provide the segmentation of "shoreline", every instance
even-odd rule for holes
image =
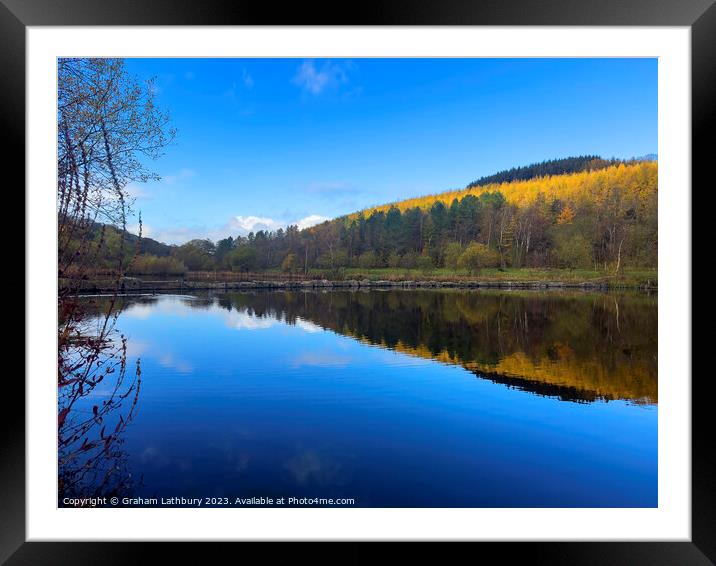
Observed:
[[[601,280],[591,281],[499,280],[483,279],[461,280],[385,280],[357,279],[339,280],[317,279],[283,280],[218,281],[184,280],[146,280],[134,277],[123,277],[119,289],[115,288],[114,283],[106,280],[89,280],[82,282],[80,293],[140,292],[211,290],[217,291],[266,289],[287,290],[372,289],[454,288],[465,289],[481,288],[504,289],[543,289],[625,290],[658,291],[658,286],[655,282],[637,283],[620,283]]]

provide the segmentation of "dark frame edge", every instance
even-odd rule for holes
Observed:
[[[701,241],[693,237],[693,226],[698,224],[693,220],[693,187],[698,186],[705,190],[711,182],[709,178],[712,169],[713,153],[708,150],[713,141],[716,111],[716,53],[714,39],[716,35],[716,3],[710,6],[691,26],[692,87],[692,258],[699,257],[694,246]],[[692,541],[712,562],[716,563],[716,453],[713,449],[713,437],[706,432],[712,428],[708,373],[691,371],[692,396]],[[696,332],[692,317],[691,331],[692,339],[692,369],[694,351],[708,351],[704,336]]]
[[[0,159],[8,176],[5,186],[11,191],[22,186],[22,203],[7,208],[14,211],[21,210],[25,211],[25,83],[25,24],[14,15],[4,4],[0,1],[0,68],[3,74],[3,87],[0,91],[0,122],[6,143]],[[12,401],[6,404],[1,428],[0,487],[0,564],[25,542],[26,518],[25,501],[25,382],[15,371],[9,371],[5,383],[5,398]],[[23,296],[25,305],[25,255],[18,263],[23,266]],[[23,223],[23,237],[25,213],[20,219],[15,213],[15,219]],[[23,338],[26,339],[26,320],[23,324]]]
[[[500,557],[557,564],[602,564],[701,565],[716,564],[716,453],[708,448],[712,441],[707,432],[711,429],[709,399],[704,381],[692,380],[692,542],[554,543],[487,543]],[[173,546],[169,543],[86,543],[26,542],[25,475],[25,381],[9,379],[7,395],[17,410],[11,414],[6,412],[3,419],[0,470],[0,562],[14,565],[55,563],[60,556],[63,562],[121,564],[149,561],[156,550],[166,561],[174,552],[184,559],[204,560],[222,556],[228,543],[213,545],[186,543]],[[25,162],[25,38],[27,25],[107,24],[108,22],[77,22],[83,18],[71,10],[47,19],[37,15],[45,1],[34,2],[29,12],[8,9],[5,2],[19,5],[12,0],[0,0],[0,63],[5,88],[0,89],[0,119],[6,139],[14,140],[1,155],[7,171],[19,172],[12,180],[25,187],[25,171],[16,165]],[[713,39],[716,35],[716,5],[712,1],[703,9],[703,1],[698,2],[700,11],[692,23],[692,185],[705,185],[713,156],[707,149],[712,138],[716,95],[716,54],[713,49]],[[341,545],[342,562],[356,563],[384,551],[384,545],[377,543],[350,543]],[[269,553],[278,558],[316,558],[314,543],[284,543],[279,551],[272,549]],[[444,545],[420,544],[420,554],[426,558],[433,554],[442,561],[451,554]],[[101,7],[112,22],[127,23],[127,16],[120,4]],[[679,10],[678,2],[673,2],[665,17],[675,25],[684,25],[684,10]],[[408,5],[390,12],[382,23],[395,24],[410,17],[405,16]],[[510,18],[531,25],[542,23],[522,14],[513,3]],[[596,22],[592,25],[634,25],[633,16],[622,21],[619,14],[613,14],[613,22]],[[569,25],[558,16],[559,7],[554,5],[547,9],[554,24]],[[234,11],[226,20],[247,25],[255,22]],[[481,25],[504,24],[503,18],[491,16],[489,9]],[[432,17],[436,23],[447,23],[444,15]],[[261,553],[267,543],[251,543]],[[664,21],[654,22],[651,18],[646,25],[664,25]],[[473,23],[474,16],[457,23]],[[380,22],[381,14],[377,11],[372,17]],[[150,19],[158,18],[158,7]],[[73,2],[75,9],[83,2]],[[680,16],[671,18],[676,11]]]

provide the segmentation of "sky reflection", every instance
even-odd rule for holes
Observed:
[[[657,506],[657,405],[587,396],[582,392],[551,395],[543,383],[519,386],[482,375],[464,356],[477,351],[496,303],[507,309],[527,308],[532,342],[520,342],[532,358],[551,348],[549,340],[564,340],[553,320],[581,314],[584,297],[577,301],[530,297],[526,308],[518,298],[474,298],[424,295],[393,297],[393,312],[385,312],[383,298],[330,297],[306,297],[232,294],[194,298],[159,296],[127,305],[117,325],[128,338],[130,363],[141,357],[143,384],[139,412],[126,436],[125,446],[133,472],[144,479],[139,491],[143,496],[230,497],[270,496],[353,497],[358,506],[547,506]],[[630,340],[630,325],[644,319],[652,304],[621,299],[620,341]],[[419,303],[425,304],[440,335],[419,330],[430,347],[411,342],[416,322],[409,317]],[[481,313],[474,326],[466,326],[447,310],[458,299]],[[448,360],[435,354],[451,343],[449,319],[459,326],[471,349],[455,341]],[[647,351],[642,343],[632,342],[631,364],[638,369]],[[588,350],[572,339],[572,355],[584,363]],[[591,361],[604,367],[601,380],[620,375],[608,370],[611,358]],[[610,319],[600,315],[591,319],[595,336]],[[605,391],[627,391],[631,386],[605,383],[599,385]],[[591,302],[583,307],[599,315]],[[447,342],[438,346],[436,336]]]

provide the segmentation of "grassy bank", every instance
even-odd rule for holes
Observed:
[[[583,269],[507,268],[503,270],[496,268],[488,268],[481,270],[479,274],[471,274],[466,270],[444,268],[427,271],[416,269],[392,268],[346,268],[338,270],[310,269],[308,274],[298,273],[291,275],[275,270],[257,273],[217,272],[190,272],[185,275],[186,280],[210,280],[219,281],[236,280],[287,279],[299,280],[303,279],[355,280],[422,281],[510,281],[514,282],[537,281],[562,282],[569,283],[602,282],[615,287],[656,287],[658,282],[658,273],[656,269],[628,269],[618,275],[604,271]]]
[[[416,269],[384,268],[347,268],[339,270],[311,269],[308,274],[300,273],[287,274],[278,270],[251,273],[226,271],[222,272],[192,271],[175,275],[147,275],[137,274],[132,277],[123,279],[123,287],[136,290],[227,288],[239,288],[243,285],[254,283],[265,283],[270,287],[290,287],[311,282],[323,287],[325,280],[339,287],[356,285],[365,286],[384,286],[391,283],[412,282],[408,285],[427,286],[439,282],[444,286],[521,287],[571,287],[584,286],[597,288],[628,289],[658,289],[658,275],[656,269],[641,269],[627,270],[618,276],[598,270],[535,269],[530,268],[484,269],[478,274],[471,274],[464,270],[436,269],[428,272]],[[116,279],[96,272],[82,282],[81,288],[86,291],[108,291],[114,288]],[[67,285],[68,281],[60,280],[60,287]]]
[[[387,268],[369,269],[351,268],[346,270],[346,276],[350,278],[361,277],[372,279],[396,278],[401,279],[418,279],[422,278],[439,279],[471,279],[505,281],[552,281],[579,282],[599,280],[611,280],[629,283],[639,282],[648,280],[656,283],[658,277],[657,270],[644,270],[626,271],[618,276],[601,271],[593,270],[577,270],[534,268],[507,268],[503,270],[496,268],[485,268],[476,275],[472,275],[465,270],[437,269],[427,273],[416,269],[409,270],[403,269]]]

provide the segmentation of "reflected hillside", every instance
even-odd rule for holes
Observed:
[[[536,393],[574,401],[625,399],[644,404],[657,404],[657,298],[644,295],[513,292],[430,290],[410,291],[393,291],[308,293],[292,292],[221,295],[217,301],[227,309],[246,309],[258,316],[277,316],[293,323],[299,318],[354,338],[411,355],[463,366],[480,377]]]
[[[259,319],[265,318],[278,319],[290,324],[309,322],[360,341],[406,354],[464,367],[479,377],[538,394],[579,402],[622,399],[641,404],[656,404],[658,400],[657,381],[657,297],[640,294],[595,294],[579,292],[520,292],[445,290],[374,290],[369,292],[360,291],[231,293],[183,299],[183,304],[200,309],[220,307]],[[132,297],[124,300],[135,305],[156,300],[151,297]]]
[[[364,292],[228,294],[218,300],[226,308],[248,309],[258,316],[281,316],[292,322],[298,317],[348,336],[407,354],[462,366],[481,377],[539,394],[575,401],[626,399],[638,403],[657,404],[657,298],[643,295],[513,292],[430,290],[410,291],[392,290]]]

